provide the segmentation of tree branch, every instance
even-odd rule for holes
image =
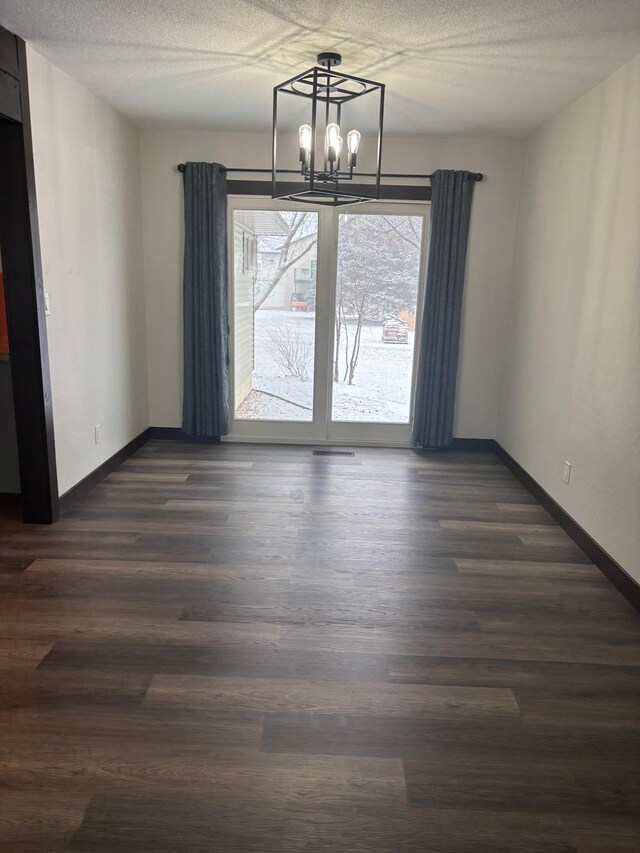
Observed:
[[[289,260],[288,255],[293,239],[307,220],[308,214],[303,213],[301,214],[295,214],[286,238],[280,250],[280,256],[277,268],[254,302],[254,313],[262,306],[290,267],[307,254],[317,244],[317,236],[310,239],[309,243],[305,248]]]
[[[383,215],[382,218],[393,231],[403,240],[408,243],[416,249],[420,250],[421,246],[419,239],[418,240],[414,230],[415,239],[413,239],[404,234],[400,229],[389,220],[389,218]]]

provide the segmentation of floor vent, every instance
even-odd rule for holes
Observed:
[[[344,450],[339,450],[323,449],[319,450],[313,450],[313,455],[324,456],[351,456],[351,457],[355,455],[354,451]]]

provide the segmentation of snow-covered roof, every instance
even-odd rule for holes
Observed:
[[[257,235],[286,235],[289,231],[289,226],[285,220],[278,211],[272,210],[259,210],[236,210],[235,215],[235,222],[241,225]]]

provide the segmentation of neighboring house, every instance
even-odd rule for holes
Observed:
[[[258,236],[263,235],[277,234],[287,235],[288,225],[277,211],[259,210],[236,211],[234,233],[234,323],[236,340],[234,354],[235,394],[235,407],[239,406],[251,390],[254,361],[254,295],[258,271]]]
[[[234,366],[235,384],[235,407],[238,408],[252,389],[252,375],[255,357],[254,308],[256,294],[276,270],[280,256],[279,251],[263,251],[259,245],[259,236],[285,236],[288,231],[288,224],[277,211],[261,210],[236,211],[234,234],[234,292],[235,362]],[[292,294],[300,294],[306,298],[315,297],[316,260],[312,249],[287,270],[263,305],[263,309],[290,310]],[[299,255],[316,235],[306,235],[292,243],[292,255]]]
[[[263,305],[263,309],[274,309],[287,310],[291,308],[292,294],[298,294],[303,298],[315,298],[316,270],[315,251],[311,250],[287,270]],[[258,262],[257,289],[260,290],[260,285],[271,277],[279,261],[279,251],[270,252],[260,251]],[[316,239],[316,234],[301,237],[291,243],[291,254],[296,255],[301,253],[311,241]]]

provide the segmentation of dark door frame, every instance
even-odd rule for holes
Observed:
[[[0,247],[2,255],[20,475],[24,522],[51,523],[59,517],[59,506],[44,295],[37,211],[25,45],[23,40],[0,27]]]

